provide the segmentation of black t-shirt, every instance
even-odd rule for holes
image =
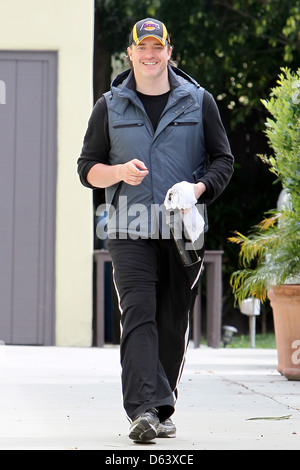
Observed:
[[[138,91],[136,92],[144,107],[147,114],[150,119],[153,126],[154,131],[156,130],[160,117],[167,103],[170,92],[169,91],[161,95],[146,95]]]

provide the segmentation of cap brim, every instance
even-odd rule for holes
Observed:
[[[167,43],[167,40],[165,40],[162,38],[152,34],[146,34],[146,35],[140,38],[139,38],[134,42],[132,43],[135,44],[137,46],[145,39],[151,37],[157,39],[164,47]]]

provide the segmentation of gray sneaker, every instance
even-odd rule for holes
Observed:
[[[158,411],[154,408],[142,413],[135,421],[133,421],[130,427],[129,438],[136,442],[148,442],[154,439],[157,435],[157,429],[159,425]]]
[[[167,418],[166,420],[160,423],[159,424],[157,431],[157,438],[175,438],[176,436],[176,428],[174,424],[171,419],[172,418]]]

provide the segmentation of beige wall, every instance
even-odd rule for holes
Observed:
[[[51,50],[58,51],[58,163],[57,188],[56,249],[56,344],[62,346],[90,346],[92,331],[92,256],[93,246],[92,223],[92,193],[80,185],[76,170],[76,161],[79,155],[86,126],[92,107],[93,14],[94,8],[94,0],[15,0],[11,2],[2,2],[1,11],[0,48],[4,50]]]

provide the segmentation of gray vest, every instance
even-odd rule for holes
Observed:
[[[168,189],[176,183],[183,181],[194,182],[204,174],[206,167],[206,155],[202,117],[202,104],[204,89],[176,74],[173,70],[169,69],[171,90],[167,104],[161,116],[155,132],[142,104],[134,90],[127,85],[132,83],[132,71],[121,87],[113,87],[104,95],[107,103],[110,146],[109,164],[113,165],[125,163],[134,158],[138,159],[144,162],[149,172],[140,185],[134,186],[121,182],[106,189],[106,201],[109,211],[108,232],[111,237],[117,232],[121,238],[131,237],[158,238],[158,230],[163,231],[165,218],[163,202]]]

